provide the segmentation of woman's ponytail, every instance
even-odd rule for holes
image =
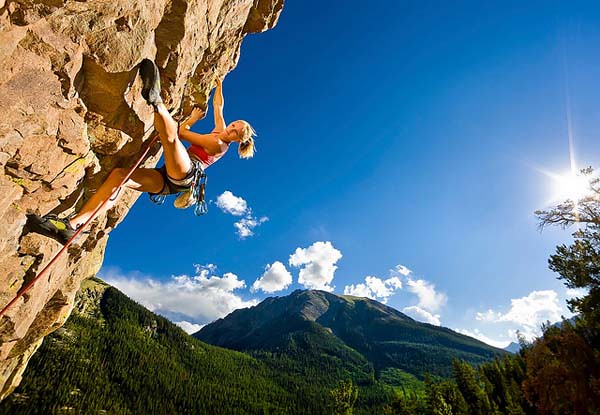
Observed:
[[[240,157],[245,159],[253,157],[255,150],[254,135],[255,137],[256,133],[250,124],[245,121],[241,121],[244,125],[242,132],[242,137],[239,142],[238,153]]]

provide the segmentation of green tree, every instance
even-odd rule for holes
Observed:
[[[418,398],[415,393],[409,394],[408,395],[404,389],[402,393],[397,393],[390,404],[383,408],[383,413],[386,415],[409,415],[428,414],[426,406],[422,399]]]
[[[428,376],[425,381],[426,385],[426,393],[427,413],[433,415],[453,415],[452,406],[446,400],[444,396],[443,389],[441,383],[437,384],[432,381]]]
[[[469,409],[468,405],[454,381],[443,381],[437,385],[443,396],[446,403],[450,405],[453,415],[465,415],[469,414]]]
[[[334,413],[341,415],[351,415],[353,412],[353,408],[358,396],[358,388],[353,383],[351,379],[339,382],[338,386],[330,391],[333,403]]]
[[[563,280],[568,288],[580,288],[588,292],[569,301],[569,307],[571,311],[580,315],[582,321],[577,324],[579,328],[587,330],[586,336],[592,340],[595,347],[600,346],[600,312],[599,308],[600,302],[600,179],[595,176],[592,168],[581,170],[581,174],[587,179],[589,186],[589,194],[578,200],[568,200],[549,210],[536,211],[541,228],[554,225],[566,228],[576,224],[582,227],[573,233],[574,241],[570,246],[564,245],[558,246],[555,254],[550,257],[549,262],[550,269],[558,273],[558,278]]]
[[[592,347],[575,329],[569,322],[564,322],[562,327],[548,327],[543,336],[535,342],[527,352],[526,356],[527,372],[528,376],[522,384],[523,390],[528,401],[536,407],[541,414],[575,414],[580,415],[597,414],[600,407],[600,351]]]
[[[527,377],[523,384],[523,389],[528,400],[541,414],[598,414],[600,406],[600,353],[598,349],[600,345],[600,297],[600,180],[594,173],[592,168],[581,170],[581,174],[588,182],[588,194],[578,200],[568,200],[549,210],[536,212],[542,228],[553,225],[565,228],[577,224],[579,228],[573,233],[574,241],[571,245],[560,245],[549,260],[549,267],[559,275],[567,287],[584,289],[582,295],[569,301],[569,307],[572,312],[579,314],[574,327],[568,322],[563,322],[561,327],[546,327],[543,337],[537,340],[526,352]]]
[[[492,406],[489,401],[488,397],[482,384],[476,375],[476,373],[473,367],[464,361],[454,360],[453,363],[453,374],[459,390],[464,398],[469,408],[469,413],[475,415],[488,415],[493,413]]]

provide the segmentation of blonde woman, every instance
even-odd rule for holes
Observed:
[[[223,115],[224,104],[221,81],[217,79],[217,84],[213,99],[215,128],[208,134],[194,133],[190,129],[202,116],[200,109],[194,109],[189,118],[178,127],[163,103],[160,94],[160,81],[158,69],[154,62],[146,59],[141,63],[139,72],[143,82],[142,96],[154,109],[154,126],[159,135],[164,151],[164,166],[157,168],[137,168],[123,186],[148,193],[155,197],[181,193],[174,203],[177,208],[186,208],[196,202],[193,189],[201,173],[225,155],[232,143],[238,142],[238,153],[241,158],[251,158],[254,154],[254,131],[247,121],[238,120],[226,125]],[[70,239],[77,229],[88,220],[98,206],[116,190],[116,195],[100,210],[99,215],[111,208],[117,201],[121,190],[118,186],[130,170],[126,168],[115,168],[93,196],[86,203],[78,213],[69,218],[59,218],[55,215],[36,216],[30,214],[28,224],[30,230],[52,237],[64,244]],[[181,140],[189,142],[191,146],[186,149]]]

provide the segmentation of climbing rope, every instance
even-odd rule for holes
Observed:
[[[93,212],[89,219],[81,226],[77,230],[71,238],[67,241],[63,247],[43,269],[39,274],[17,293],[16,297],[3,308],[0,312],[0,319],[14,303],[28,291],[32,288],[36,281],[46,274],[51,267],[55,264],[62,255],[83,231],[95,218],[98,212],[112,199],[131,176],[136,168],[140,165],[150,150],[155,141],[159,138],[158,133],[155,133],[149,141],[145,150],[120,183],[113,191]]]
[[[46,274],[51,267],[55,264],[62,255],[83,231],[95,218],[98,213],[111,199],[117,195],[121,188],[130,178],[134,171],[138,167],[149,152],[151,147],[159,137],[157,131],[150,139],[146,148],[139,158],[131,168],[126,175],[115,189],[93,212],[89,219],[77,229],[73,236],[65,243],[63,247],[42,270],[38,275],[19,291],[13,300],[8,303],[0,312],[0,318],[2,318],[11,306],[28,291],[32,288],[36,281]],[[202,172],[203,176],[200,181],[199,191],[198,194],[200,203],[196,205],[195,213],[198,215],[206,213],[206,204],[204,201],[204,189],[206,181],[206,175]],[[180,106],[176,113],[180,113],[183,107],[183,97]],[[184,97],[188,87],[187,83],[184,87]],[[148,130],[143,133],[147,133]]]

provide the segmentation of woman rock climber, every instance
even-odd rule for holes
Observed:
[[[232,142],[239,142],[238,153],[241,158],[251,158],[254,154],[254,131],[248,122],[238,119],[227,126],[223,117],[223,104],[222,83],[218,78],[213,100],[215,128],[209,134],[201,134],[190,131],[191,126],[201,118],[202,112],[195,107],[189,118],[178,127],[160,98],[160,79],[157,66],[152,61],[145,59],[141,63],[139,72],[143,82],[142,96],[154,109],[154,126],[157,131],[164,150],[164,165],[159,168],[136,168],[123,186],[142,192],[147,192],[154,196],[181,193],[173,205],[178,208],[185,208],[195,203],[195,192],[191,191],[199,171],[203,171],[222,157],[227,151]],[[116,191],[114,195],[97,214],[102,213],[114,206],[120,193],[119,185],[129,172],[128,168],[115,168],[93,196],[89,199],[78,213],[69,218],[59,218],[55,215],[30,215],[28,223],[30,230],[52,237],[64,244],[71,238],[78,228],[86,222],[100,205]],[[187,150],[181,140],[192,143]]]

